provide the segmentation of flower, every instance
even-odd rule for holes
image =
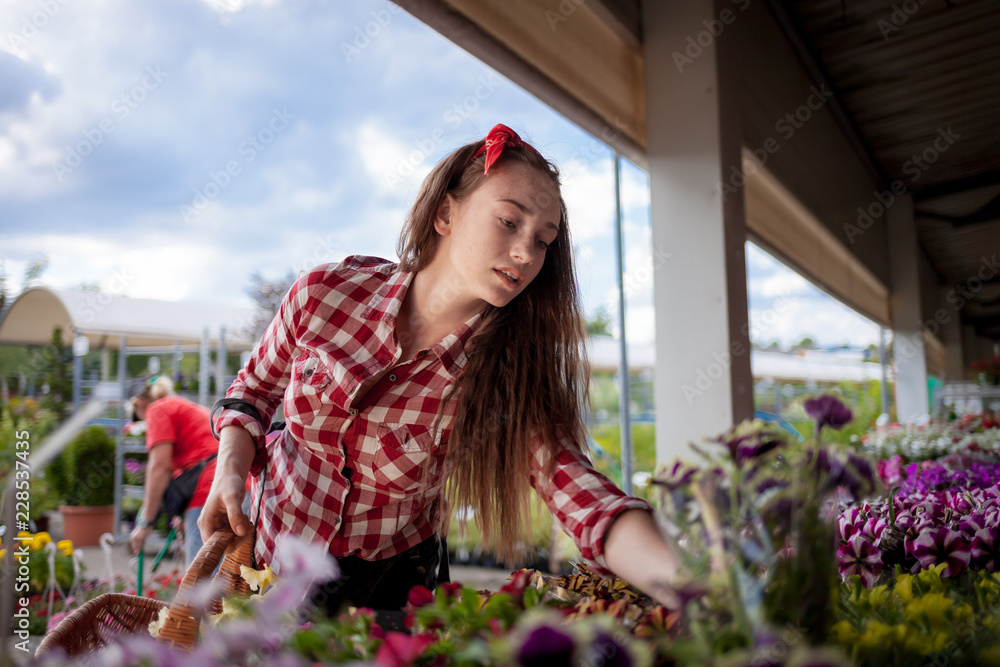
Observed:
[[[521,646],[518,653],[518,663],[525,667],[570,667],[573,663],[572,656],[575,644],[572,637],[556,629],[543,625],[531,631]]]
[[[420,634],[412,636],[399,632],[391,631],[386,633],[384,644],[380,646],[375,658],[375,662],[386,667],[405,667],[412,664],[434,640],[433,636],[426,634]]]
[[[408,595],[408,605],[409,605],[415,608],[422,607],[434,603],[434,594],[428,589],[420,584],[412,587]]]
[[[840,429],[852,420],[853,414],[836,395],[828,394],[807,399],[804,404],[804,408],[807,414],[815,420],[816,424],[815,436],[818,438],[823,427],[828,426],[836,430]]]
[[[678,458],[674,461],[672,465],[663,467],[656,475],[652,481],[653,484],[662,486],[671,491],[687,486],[694,475],[698,472],[698,468],[690,465]]]
[[[755,420],[749,423],[745,422],[737,425],[715,440],[726,446],[734,463],[738,467],[755,460],[785,444],[784,440],[778,431],[759,420]]]
[[[269,565],[265,564],[263,570],[255,570],[247,566],[241,565],[241,575],[248,584],[252,591],[259,591],[262,595],[272,584],[274,579],[274,575]]]
[[[971,555],[979,566],[990,572],[1000,572],[1000,540],[998,538],[996,529],[983,528],[976,531],[971,543]]]
[[[63,554],[67,556],[71,556],[73,551],[73,545],[71,540],[65,539],[57,542],[57,547]]]
[[[881,553],[868,539],[861,534],[857,534],[837,549],[838,570],[845,580],[850,577],[856,575],[860,576],[866,587],[870,587],[881,573],[882,569]]]
[[[617,641],[613,636],[602,630],[598,630],[595,638],[584,659],[583,664],[588,665],[601,665],[607,667],[632,667],[634,661],[627,647]]]
[[[907,541],[907,551],[919,561],[920,566],[925,568],[944,563],[945,567],[941,575],[947,577],[956,575],[968,566],[972,555],[968,544],[964,541],[959,533],[945,526],[937,528],[929,527],[922,531],[916,539]]]

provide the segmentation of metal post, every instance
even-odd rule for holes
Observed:
[[[615,224],[616,228],[615,239],[615,254],[618,290],[619,358],[619,393],[620,399],[619,416],[621,436],[621,452],[622,488],[625,493],[631,495],[633,491],[633,447],[630,416],[630,376],[628,358],[625,316],[626,305],[624,287],[624,250],[621,193],[621,158],[615,151],[614,158],[615,196]]]
[[[122,488],[123,481],[124,425],[128,417],[125,412],[126,401],[130,398],[127,377],[127,339],[124,335],[120,337],[118,359],[118,380],[120,384],[120,394],[117,409],[118,424],[116,438],[116,443],[114,491],[114,534],[118,536],[121,514]]]
[[[73,411],[74,415],[79,409],[80,405],[83,368],[83,358],[81,354],[78,354],[78,344],[74,339],[73,360],[73,382],[72,391]],[[80,338],[79,333],[76,338]]]
[[[199,403],[204,406],[208,406],[209,363],[210,365],[209,340],[209,330],[205,327],[201,344],[198,375],[199,379]]]
[[[889,414],[888,372],[887,356],[886,349],[886,331],[885,327],[880,327],[879,346],[879,355],[881,370],[881,414]]]
[[[220,328],[220,334],[216,363],[216,391],[213,400],[217,400],[226,394],[226,390],[224,386],[226,367],[226,330],[224,326]]]
[[[176,383],[180,374],[180,362],[183,354],[180,351],[180,342],[175,340],[172,368],[172,380]]]

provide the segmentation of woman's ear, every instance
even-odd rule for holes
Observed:
[[[438,208],[434,220],[434,225],[435,229],[440,235],[445,236],[450,235],[452,228],[452,220],[456,207],[457,202],[449,192],[446,194]]]

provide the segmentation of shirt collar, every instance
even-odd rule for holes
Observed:
[[[363,317],[371,321],[385,321],[394,324],[415,272],[402,270],[397,268],[374,294],[369,304],[362,313]],[[438,357],[444,367],[453,377],[457,377],[467,362],[465,346],[472,336],[484,323],[483,311],[472,316],[455,330],[429,349]]]

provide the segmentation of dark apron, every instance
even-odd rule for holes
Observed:
[[[405,616],[401,610],[407,603],[409,591],[413,586],[422,585],[431,590],[439,583],[450,581],[446,540],[435,535],[399,554],[380,560],[370,561],[354,556],[338,558],[340,573],[339,578],[320,587],[312,598],[313,604],[332,618],[345,611],[345,605],[370,608],[376,610],[376,621],[386,630],[405,630],[402,623]]]

